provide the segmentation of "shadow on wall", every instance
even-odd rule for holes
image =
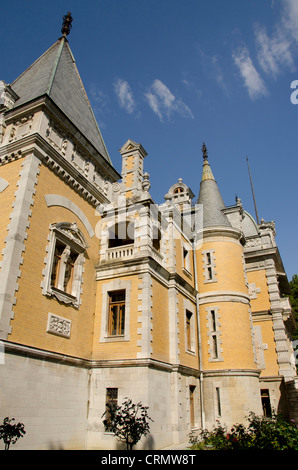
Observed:
[[[278,414],[280,414],[284,416],[288,416],[289,413],[287,396],[286,387],[284,382],[283,380],[280,384],[279,388],[280,392],[280,398],[278,403],[277,410],[273,410]]]
[[[146,439],[144,442],[138,443],[135,447],[134,445],[133,450],[155,450],[155,442],[153,436],[150,434]],[[115,445],[115,450],[117,451],[121,451],[126,450],[126,444],[118,440],[117,439],[117,443]]]

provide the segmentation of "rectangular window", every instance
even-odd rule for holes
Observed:
[[[272,416],[272,412],[271,408],[269,390],[267,389],[261,389],[261,399],[263,411],[264,416],[266,417],[270,417]]]
[[[211,310],[210,315],[211,315],[211,319],[212,331],[216,331],[216,321],[215,310]]]
[[[218,415],[220,418],[221,414],[221,408],[220,395],[220,391],[219,387],[216,387],[216,391],[217,407]]]
[[[191,350],[192,348],[192,331],[191,326],[192,312],[188,311],[186,311],[186,334],[187,346],[187,350]]]
[[[207,307],[206,309],[207,313],[206,320],[207,318],[208,334],[209,339],[208,343],[210,347],[208,351],[210,355],[209,361],[223,361],[222,354],[222,350],[221,343],[222,345],[221,337],[221,333],[220,326],[221,328],[220,318],[219,307]]]
[[[214,250],[204,250],[203,252],[202,250],[203,258],[203,263],[204,275],[205,279],[204,282],[216,282],[216,266],[215,259]]]
[[[194,426],[194,397],[195,389],[196,387],[191,385],[190,387],[189,385],[189,389],[190,407],[190,425],[192,429]]]
[[[218,359],[218,352],[217,341],[217,337],[218,336],[214,335],[212,337],[212,343],[213,359]]]
[[[189,251],[185,248],[183,248],[183,267],[189,271],[190,268],[189,263],[190,265],[189,260]]]
[[[111,418],[110,410],[116,409],[118,402],[118,388],[107,388],[106,391],[106,404],[107,416],[106,420],[105,429],[106,432],[110,432],[111,430],[110,420]]]
[[[108,336],[117,336],[124,335],[125,317],[125,290],[120,291],[109,292],[109,308],[108,331]]]

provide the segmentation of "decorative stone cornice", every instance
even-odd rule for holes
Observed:
[[[48,361],[78,367],[89,369],[104,369],[140,367],[142,368],[146,367],[152,369],[161,370],[169,373],[178,372],[187,375],[191,375],[199,377],[200,371],[197,369],[186,366],[164,362],[155,359],[149,358],[124,359],[118,360],[100,360],[88,359],[54,352],[29,346],[8,341],[3,340],[2,344],[4,348],[4,353],[9,353],[26,357]]]

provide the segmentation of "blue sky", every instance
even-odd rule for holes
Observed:
[[[236,193],[247,211],[254,215],[254,208],[246,160],[248,156],[253,181],[259,218],[276,222],[277,242],[289,280],[298,270],[297,238],[298,226],[297,213],[298,193],[297,184],[298,162],[298,105],[291,103],[291,83],[298,78],[298,0],[138,0],[54,0],[50,2],[31,0],[16,0],[12,3],[1,1],[1,44],[0,79],[10,83],[59,38],[63,14],[70,10],[74,19],[72,29],[68,39],[81,76],[114,166],[121,172],[121,158],[118,150],[129,138],[143,145],[148,154],[145,160],[145,169],[150,175],[151,187],[150,192],[156,203],[162,203],[169,187],[181,178],[190,187],[197,199],[202,171],[201,143],[206,142],[211,166],[226,205],[234,205]]]

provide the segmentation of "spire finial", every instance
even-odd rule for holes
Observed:
[[[63,22],[61,31],[64,37],[65,37],[69,34],[72,27],[72,23],[73,19],[70,12],[67,13],[67,14],[63,16]]]
[[[207,148],[205,144],[205,142],[203,142],[202,149],[203,157],[204,161],[208,159],[208,155]]]

